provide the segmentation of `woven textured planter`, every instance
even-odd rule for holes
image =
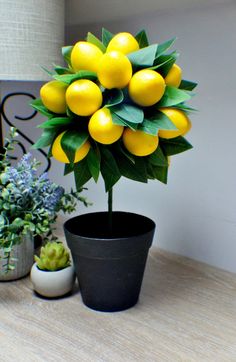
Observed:
[[[4,254],[2,250],[0,250],[0,281],[9,281],[18,279],[23,277],[27,275],[30,271],[33,264],[34,249],[34,245],[33,236],[30,234],[22,236],[22,241],[19,245],[15,245],[12,250],[11,257],[17,260],[13,263],[15,263],[15,269],[7,272],[6,274],[4,271],[4,265],[7,262],[3,258]]]

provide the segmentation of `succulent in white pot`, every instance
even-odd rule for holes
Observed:
[[[34,290],[39,294],[45,297],[49,298],[62,296],[68,293],[72,290],[75,280],[74,266],[71,263],[70,256],[69,252],[62,242],[56,241],[52,242],[48,242],[43,246],[41,248],[39,257],[35,255],[35,262],[32,267],[30,275]]]

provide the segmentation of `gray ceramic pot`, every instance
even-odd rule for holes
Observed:
[[[22,241],[19,245],[15,245],[12,250],[11,257],[15,259],[14,263],[15,265],[15,269],[7,272],[6,274],[4,271],[4,264],[7,262],[3,259],[4,255],[2,248],[0,251],[0,281],[9,281],[18,279],[23,277],[27,275],[30,271],[33,264],[34,250],[34,242],[32,234],[30,233],[26,235],[22,235]]]

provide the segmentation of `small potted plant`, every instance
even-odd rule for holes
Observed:
[[[52,240],[55,238],[53,228],[59,211],[68,212],[74,211],[77,201],[80,200],[86,204],[86,200],[80,196],[80,192],[74,192],[66,193],[64,189],[49,180],[47,174],[38,175],[37,170],[39,162],[28,153],[23,156],[15,165],[11,165],[12,155],[16,141],[16,131],[13,127],[10,131],[9,138],[5,140],[5,146],[0,161],[0,263],[0,281],[13,280],[24,276],[29,273],[33,263],[34,247],[34,238],[37,236],[46,240]]]
[[[34,290],[39,294],[45,297],[49,298],[62,296],[68,293],[72,290],[74,284],[75,278],[74,268],[71,263],[69,251],[65,247],[62,242],[56,241],[52,242],[48,242],[43,246],[41,247],[40,256],[34,256],[35,262],[32,267],[30,275]]]
[[[176,39],[171,39],[163,43],[149,44],[147,33],[143,30],[134,36],[125,32],[114,34],[103,28],[101,40],[89,32],[85,41],[79,41],[73,46],[64,47],[62,52],[68,65],[64,67],[56,66],[53,72],[49,72],[54,79],[41,87],[39,99],[33,101],[32,106],[49,119],[39,126],[45,130],[35,145],[36,148],[50,146],[49,155],[61,162],[65,163],[65,175],[73,171],[77,188],[81,187],[92,178],[97,182],[99,175],[103,177],[108,198],[108,211],[80,215],[67,221],[64,226],[67,242],[71,250],[84,303],[91,308],[102,311],[117,311],[131,307],[137,303],[147,256],[154,235],[155,223],[145,216],[121,211],[113,211],[113,188],[122,176],[145,184],[150,180],[158,180],[166,184],[170,156],[183,152],[192,148],[189,142],[183,137],[191,128],[189,113],[195,110],[185,103],[192,98],[192,91],[198,84],[182,79],[182,70],[176,63],[178,55],[176,51],[168,52]]]

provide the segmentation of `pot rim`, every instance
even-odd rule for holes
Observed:
[[[40,269],[37,265],[37,262],[35,262],[32,267],[33,268],[40,272],[45,273],[58,273],[63,272],[68,269],[74,268],[72,264],[64,268],[57,270],[44,270]]]
[[[108,244],[111,240],[114,241],[122,241],[120,240],[126,241],[127,239],[134,238],[137,236],[140,236],[145,235],[155,229],[156,225],[154,221],[150,218],[141,214],[125,211],[114,211],[111,213],[116,214],[122,214],[131,215],[139,218],[145,220],[150,223],[150,226],[147,231],[128,236],[112,237],[112,236],[108,238],[98,237],[93,237],[82,235],[76,234],[70,231],[70,228],[68,228],[68,225],[76,219],[97,214],[107,214],[108,216],[108,211],[94,211],[96,212],[91,212],[85,213],[72,217],[65,221],[63,225],[64,231],[72,235],[80,236],[85,240],[95,241],[108,242]]]

